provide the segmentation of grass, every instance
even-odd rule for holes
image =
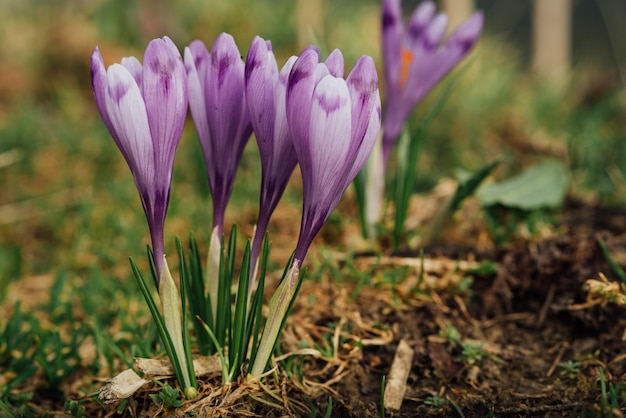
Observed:
[[[0,313],[0,410],[8,416],[37,416],[59,407],[59,399],[71,416],[88,416],[108,409],[91,399],[106,378],[130,366],[133,357],[163,356],[164,351],[127,262],[129,255],[138,260],[139,270],[149,271],[142,252],[150,237],[129,171],[99,118],[89,90],[88,55],[97,43],[108,57],[139,53],[150,38],[169,33],[181,47],[196,37],[210,44],[220,30],[234,33],[244,55],[249,41],[256,33],[273,40],[280,62],[297,51],[293,1],[269,8],[269,1],[219,1],[208,10],[200,0],[156,10],[156,26],[134,24],[133,14],[149,13],[140,2],[100,1],[71,10],[67,1],[55,20],[47,18],[52,6],[28,1],[4,5],[12,13],[0,13],[0,26],[12,16],[12,27],[35,39],[52,34],[59,37],[60,48],[45,50],[40,46],[16,49],[13,61],[7,64],[17,76],[18,93],[5,86],[0,105],[0,155],[18,150],[20,158],[0,170]],[[543,157],[541,150],[561,151],[574,177],[573,194],[623,204],[626,198],[626,166],[621,93],[617,90],[595,102],[573,108],[574,92],[549,90],[535,84],[522,72],[520,62],[497,39],[486,38],[423,140],[418,167],[417,191],[429,190],[442,176],[452,176],[455,169],[477,170],[497,157],[504,161],[496,175],[502,179]],[[167,222],[167,252],[176,254],[174,236],[187,237],[192,230],[203,252],[209,236],[210,210],[204,165],[192,127],[188,122],[176,159],[171,204]],[[363,52],[379,57],[376,34],[366,26],[376,21],[377,3],[370,0],[357,7],[329,4],[327,31],[321,38],[328,47],[342,46],[349,66]],[[259,166],[253,140],[245,150],[226,224],[245,221],[238,234],[249,237],[257,209]],[[324,257],[308,274],[312,281],[324,271],[354,284],[353,299],[364,286],[371,286],[371,271],[359,271],[349,256],[341,269]],[[167,385],[151,399],[166,409],[178,405],[178,396]],[[400,268],[386,272],[377,286],[393,289],[407,271]],[[520,156],[512,134],[528,139],[541,152]],[[300,186],[294,180],[284,199],[283,207],[299,207]],[[603,409],[616,404],[617,388],[603,386]],[[416,112],[416,119],[425,114],[444,86],[429,96]],[[482,360],[481,350],[463,350],[468,362]],[[341,232],[351,221],[342,216],[332,217]],[[319,349],[332,357],[329,332]],[[62,29],[69,22],[78,35],[70,37]],[[280,254],[269,262],[280,275]],[[0,44],[13,49],[12,40],[0,36]],[[300,374],[301,363],[293,359],[294,374]],[[428,404],[437,409],[439,398],[431,397]],[[71,386],[79,379],[83,385],[78,392]],[[251,9],[245,17],[239,12],[242,5]],[[333,411],[330,397],[326,417]],[[72,37],[81,38],[78,44],[69,42]],[[564,363],[563,372],[574,373]],[[131,400],[121,407],[133,408]]]

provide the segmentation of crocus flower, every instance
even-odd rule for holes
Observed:
[[[373,60],[366,56],[360,58],[345,81],[343,77],[343,59],[337,49],[325,63],[320,63],[316,51],[309,50],[302,53],[294,65],[289,78],[286,102],[288,122],[301,171],[303,186],[303,214],[300,234],[294,257],[302,261],[313,239],[338,203],[342,195],[366,161],[372,149],[380,128],[380,97],[378,91],[378,78]]]
[[[210,240],[205,278],[205,287],[210,296],[214,320],[216,320],[220,252],[224,217],[226,206],[232,192],[236,171],[246,144],[251,134],[252,129],[244,92],[244,63],[232,36],[222,32],[217,38],[210,53],[201,41],[194,41],[185,49],[184,58],[188,76],[190,108],[205,160],[213,204],[213,226]]]
[[[252,288],[258,256],[270,218],[286,187],[289,179],[297,163],[296,155],[287,124],[285,103],[286,87],[289,73],[296,59],[295,55],[287,60],[280,73],[270,43],[257,36],[252,42],[245,64],[245,86],[246,98],[253,128],[260,153],[262,172],[259,213],[251,248],[251,266],[249,292]]]
[[[145,52],[143,66],[135,57],[125,58],[118,64],[113,64],[106,70],[98,46],[94,51],[91,58],[92,87],[98,109],[105,124],[128,164],[139,192],[150,230],[157,273],[158,287],[166,329],[174,345],[175,355],[179,360],[183,371],[183,390],[187,399],[197,396],[197,389],[192,385],[190,376],[195,372],[187,367],[182,337],[182,308],[178,289],[168,269],[164,251],[164,223],[169,201],[174,155],[181,136],[188,108],[187,75],[180,53],[172,41],[167,36],[150,42]]]
[[[164,253],[164,223],[169,201],[174,154],[181,137],[188,106],[187,89],[187,76],[182,59],[175,45],[167,36],[150,42],[145,52],[143,66],[135,57],[123,58],[120,64],[114,64],[105,70],[104,61],[97,46],[91,57],[92,87],[98,109],[105,124],[128,164],[136,184],[149,225],[157,270],[157,278],[161,278]]]
[[[383,162],[387,162],[390,150],[399,135],[406,120],[414,107],[436,84],[464,58],[476,42],[482,29],[483,17],[482,12],[476,12],[457,28],[446,41],[442,42],[447,26],[447,18],[445,14],[435,14],[435,4],[430,1],[422,2],[413,13],[405,33],[402,19],[401,0],[382,0],[382,48],[385,72],[386,92],[386,103],[383,127]]]
[[[185,49],[184,59],[189,79],[189,100],[191,112],[205,160],[213,203],[213,227],[217,226],[221,233],[226,206],[232,192],[236,171],[246,144],[251,134],[252,130],[244,92],[244,65],[239,51],[232,36],[223,32],[216,39],[210,53],[201,41],[194,41]]]
[[[345,81],[343,77],[343,58],[337,49],[325,63],[320,63],[316,50],[309,49],[304,51],[295,62],[288,78],[286,101],[287,120],[301,172],[303,184],[303,214],[300,233],[292,264],[270,302],[270,311],[250,374],[254,378],[258,378],[264,370],[276,340],[281,324],[295,293],[299,279],[299,269],[312,241],[338,203],[342,195],[366,161],[373,147],[380,128],[380,100],[377,74],[372,58],[365,56],[360,58]]]

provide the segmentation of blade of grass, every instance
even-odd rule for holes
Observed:
[[[608,248],[605,242],[600,238],[598,238],[598,243],[608,263],[612,270],[618,277],[622,282],[622,283],[626,285],[626,274],[616,261],[612,257]]]
[[[193,234],[189,235],[189,276],[188,281],[189,285],[189,299],[192,316],[192,322],[196,331],[196,338],[199,350],[202,355],[207,355],[215,352],[215,347],[212,346],[212,341],[204,331],[203,325],[197,318],[198,315],[205,323],[210,324],[214,323],[212,316],[211,302],[209,297],[206,297],[206,290],[204,284],[204,277],[202,269],[202,264],[196,240]]]
[[[244,253],[241,267],[238,287],[235,305],[234,319],[232,325],[232,330],[233,338],[230,342],[229,351],[229,355],[231,363],[231,372],[233,377],[237,377],[239,373],[241,364],[246,356],[245,350],[247,346],[245,343],[245,337],[247,333],[247,323],[246,318],[248,298],[248,290],[250,270],[251,247],[250,240],[248,240]]]
[[[396,186],[395,201],[396,209],[394,221],[394,230],[393,237],[394,249],[398,249],[404,232],[404,223],[406,219],[410,197],[413,192],[417,176],[417,165],[420,147],[426,131],[434,119],[440,112],[450,96],[460,77],[468,67],[467,64],[462,70],[457,72],[451,80],[446,85],[443,91],[423,118],[415,134],[411,140],[408,132],[408,128],[405,126],[399,142],[398,176],[396,180]],[[401,142],[405,142],[404,146]]]

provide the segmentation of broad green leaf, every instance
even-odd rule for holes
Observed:
[[[551,160],[529,168],[509,179],[496,183],[486,184],[477,191],[477,196],[484,206],[489,206],[499,204],[507,207],[525,210],[532,210],[542,208],[555,208],[560,206],[566,194],[569,183],[569,174],[564,165],[560,161]]]

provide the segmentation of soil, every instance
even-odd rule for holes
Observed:
[[[602,380],[624,401],[626,372],[625,319],[626,295],[599,244],[600,238],[620,265],[626,261],[626,210],[590,206],[569,200],[557,225],[523,240],[518,236],[502,246],[457,244],[470,241],[448,233],[441,243],[426,249],[423,261],[418,254],[391,254],[376,257],[369,254],[329,257],[337,261],[319,269],[324,273],[305,282],[282,337],[281,351],[286,354],[262,390],[245,384],[221,389],[217,374],[200,380],[200,393],[206,398],[166,412],[157,410],[148,395],[159,387],[146,388],[133,396],[132,408],[125,408],[119,415],[182,415],[191,409],[199,416],[314,416],[309,411],[314,406],[317,415],[341,417],[381,417],[383,376],[390,391],[390,371],[401,340],[415,353],[403,367],[407,378],[392,382],[401,393],[385,393],[385,401],[394,396],[404,399],[398,411],[388,408],[384,416],[401,417],[431,416],[504,417],[621,416],[625,410],[602,411]],[[111,407],[109,416],[117,416],[119,403]],[[324,256],[310,263],[324,263]]]
[[[314,304],[296,309],[291,326],[296,330],[303,323],[323,329],[327,324],[343,321],[344,327],[363,338],[369,337],[363,323],[373,329],[387,326],[393,335],[391,343],[370,344],[354,355],[355,341],[346,340],[339,350],[341,362],[318,361],[306,368],[310,374],[325,366],[326,373],[315,379],[321,382],[342,375],[318,405],[318,410],[324,411],[328,396],[333,396],[332,416],[353,417],[375,417],[380,416],[381,378],[388,374],[400,340],[404,339],[415,352],[407,379],[404,400],[400,411],[387,411],[387,416],[411,417],[432,415],[477,417],[481,416],[544,417],[597,415],[601,404],[600,369],[606,380],[622,390],[626,375],[624,295],[598,243],[602,239],[614,257],[624,256],[626,211],[593,208],[571,202],[560,224],[560,234],[546,239],[520,240],[504,247],[478,253],[472,248],[461,249],[444,246],[428,249],[426,260],[448,261],[472,260],[485,267],[485,261],[495,262],[494,267],[456,274],[459,278],[454,286],[454,272],[429,271],[425,265],[426,277],[433,274],[445,285],[420,286],[418,291],[405,292],[401,282],[393,298],[390,288],[363,287],[352,303],[346,295],[352,291],[329,280],[314,284],[301,292],[315,291],[326,296],[329,304],[319,303],[326,298],[318,297]],[[392,258],[395,265],[415,265],[415,258]],[[605,411],[605,416],[622,416],[622,411]],[[482,354],[473,357],[471,347],[481,347]],[[471,286],[464,291],[463,280],[471,276]],[[598,273],[604,273],[613,286],[603,282]],[[373,275],[380,275],[384,262],[380,262]],[[458,331],[457,337],[451,336],[453,329]]]

